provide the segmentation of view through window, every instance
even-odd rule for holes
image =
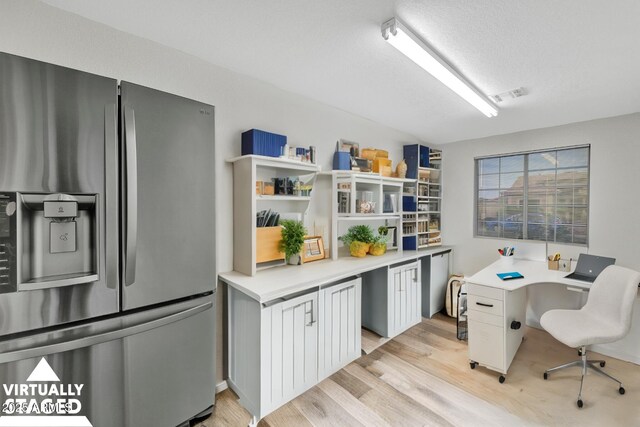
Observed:
[[[590,150],[589,146],[576,147],[481,158],[476,159],[476,236],[544,241],[586,245],[588,241],[589,177],[589,166]]]

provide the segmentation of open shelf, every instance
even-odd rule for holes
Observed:
[[[308,202],[311,200],[311,196],[300,196],[278,195],[256,195],[256,200],[259,201],[303,201]]]

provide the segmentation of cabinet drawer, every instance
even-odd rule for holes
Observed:
[[[468,295],[468,309],[477,311],[497,316],[503,317],[503,301],[484,297],[475,295]]]
[[[489,324],[503,328],[504,328],[504,317],[486,313],[487,312],[472,310],[468,310],[468,318],[470,322],[479,322]]]
[[[468,334],[469,346],[469,358],[474,361],[486,366],[493,368],[504,373],[506,371],[504,365],[504,329],[501,327],[485,323],[470,321]]]
[[[468,295],[473,295],[480,296],[497,300],[504,301],[504,290],[496,288],[474,284],[469,282],[467,285],[467,291]]]

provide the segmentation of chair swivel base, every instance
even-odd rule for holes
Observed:
[[[604,360],[591,360],[587,359],[587,351],[585,346],[582,346],[579,350],[580,360],[571,362],[555,367],[549,369],[544,372],[543,377],[547,381],[549,373],[563,369],[576,366],[581,368],[582,373],[579,393],[577,403],[578,408],[582,408],[584,403],[582,399],[582,390],[587,370],[588,368],[610,379],[618,384],[619,388],[618,390],[621,395],[625,394],[625,390],[621,382],[612,376],[600,369],[600,367],[604,367],[606,363]]]

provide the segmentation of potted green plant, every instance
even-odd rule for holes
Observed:
[[[387,249],[387,245],[388,235],[384,234],[380,234],[375,236],[371,245],[369,249],[369,254],[376,256],[379,256],[385,254]]]
[[[357,225],[349,228],[346,234],[340,237],[340,239],[350,250],[350,254],[355,257],[364,257],[368,253],[369,249],[375,238],[373,231],[369,225]]]
[[[297,265],[301,263],[300,252],[304,244],[304,238],[306,234],[306,230],[302,222],[293,220],[284,220],[279,223],[282,227],[281,236],[282,238],[279,245],[280,252],[284,252],[288,264]]]

